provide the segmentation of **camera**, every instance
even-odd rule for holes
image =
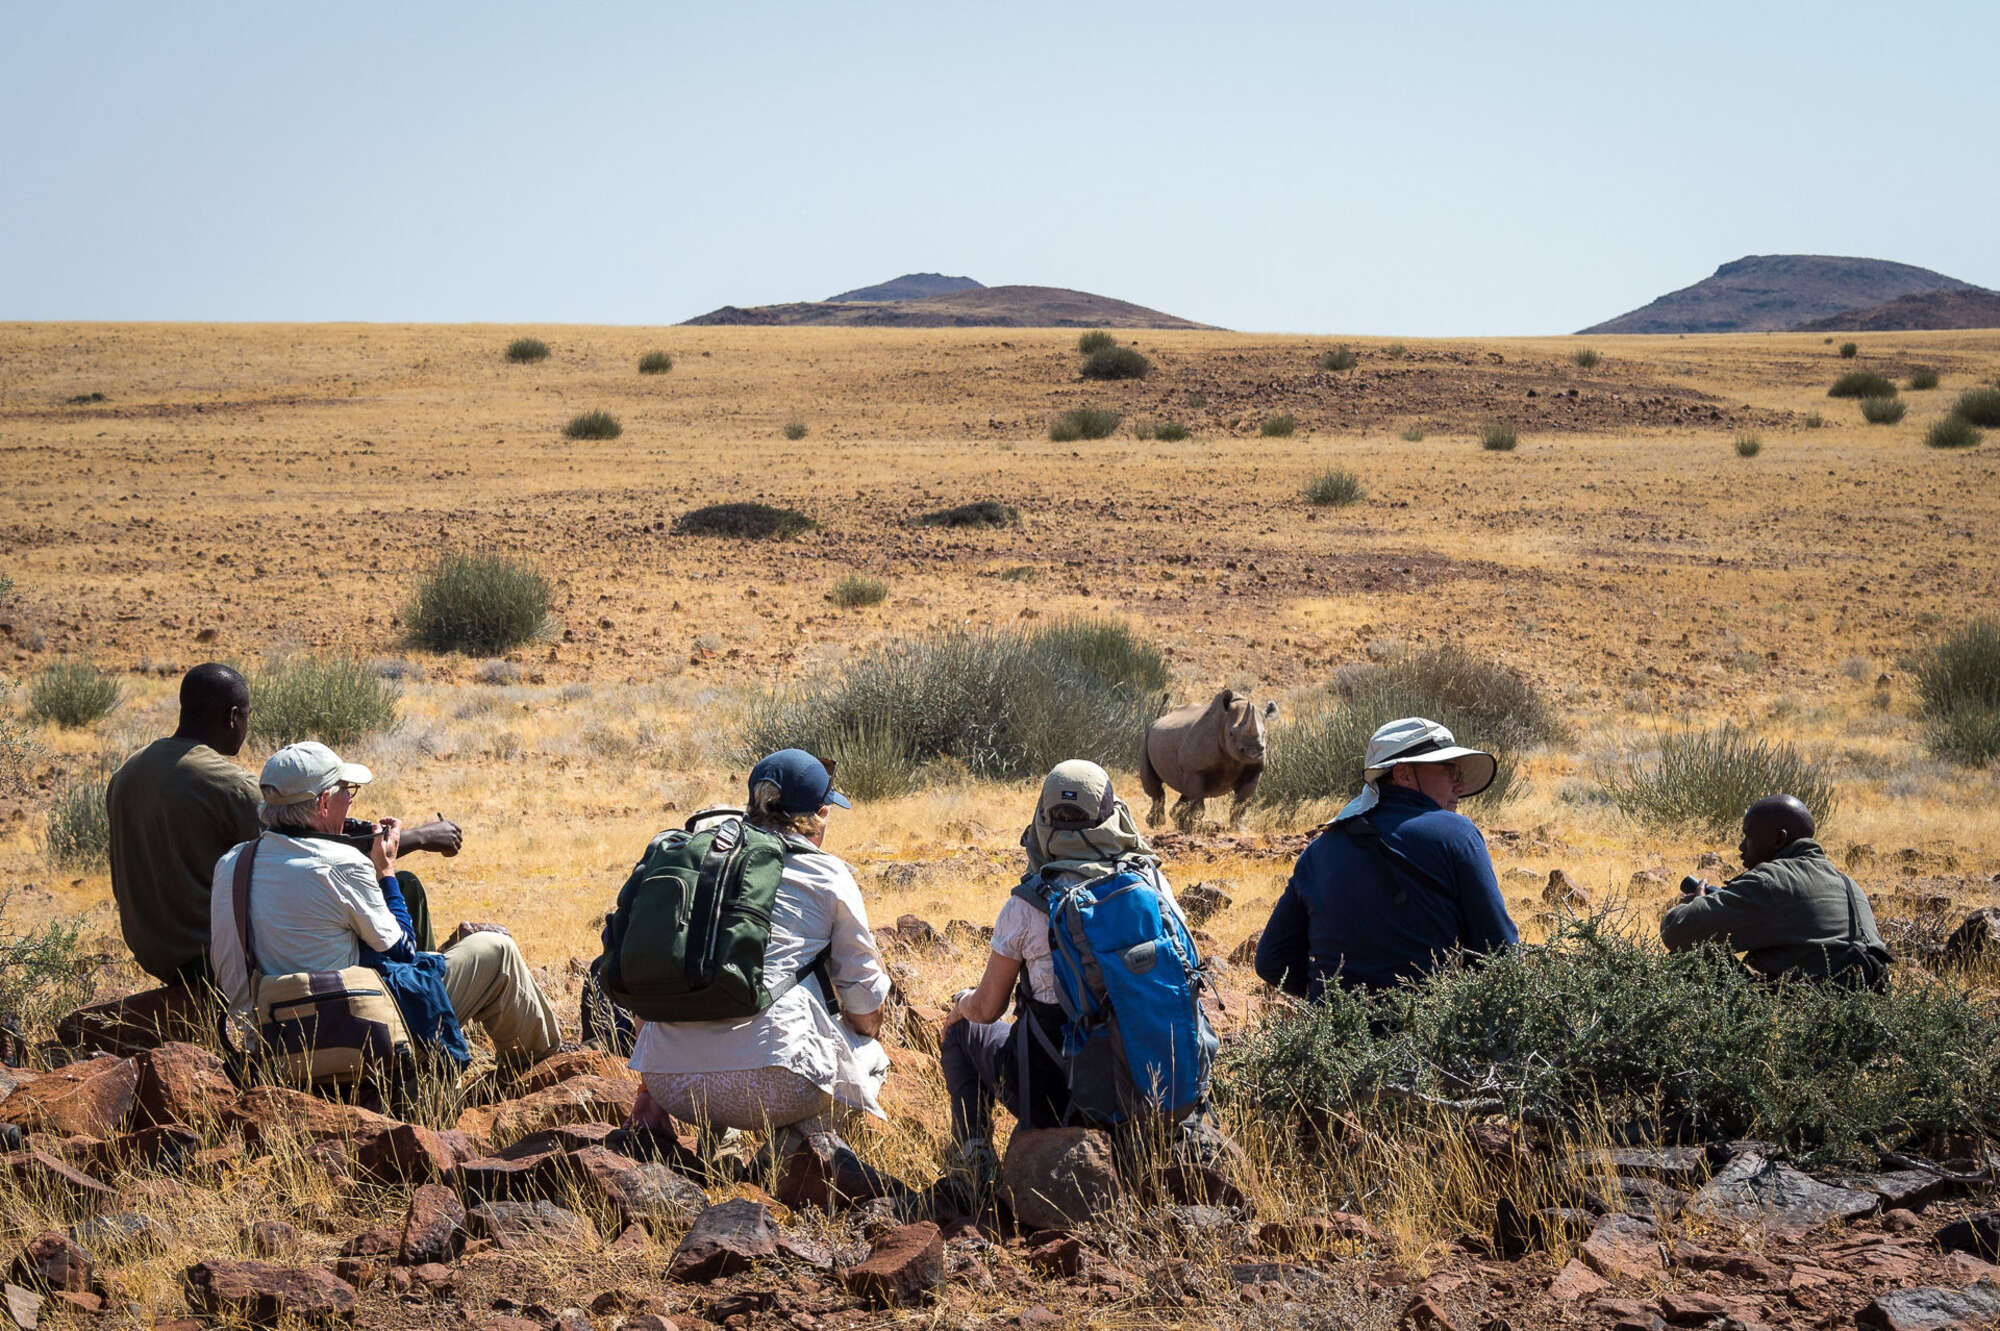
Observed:
[[[349,818],[343,820],[343,831],[328,838],[347,844],[367,855],[380,834],[380,829],[377,823]]]
[[[1681,880],[1680,889],[1683,894],[1689,896],[1703,895],[1710,890],[1709,885],[1703,880],[1693,875],[1687,875]]]

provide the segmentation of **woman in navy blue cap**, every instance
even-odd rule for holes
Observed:
[[[837,1131],[842,1116],[858,1112],[883,1116],[875,1097],[890,1068],[887,1055],[875,1038],[892,984],[880,960],[858,886],[848,865],[822,848],[831,808],[851,808],[823,762],[801,749],[785,749],[760,759],[749,775],[747,821],[784,839],[784,861],[764,962],[765,974],[794,975],[824,952],[826,961],[756,1016],[744,1019],[645,1024],[636,1041],[631,1066],[641,1073],[651,1104],[672,1117],[712,1129],[774,1129],[774,1157],[788,1165],[801,1150],[809,1150],[825,1179],[838,1176],[841,1190],[853,1194],[858,1164]],[[838,1017],[829,1008],[827,984],[838,999]]]

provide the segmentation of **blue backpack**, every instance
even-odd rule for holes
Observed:
[[[1217,1041],[1200,994],[1207,979],[1197,945],[1174,909],[1150,864],[1129,861],[1107,876],[1065,885],[1058,874],[1029,876],[1013,892],[1047,913],[1050,924],[1051,953],[1063,1016],[1060,1057],[1068,1071],[1072,1119],[1103,1128],[1156,1114],[1176,1123],[1205,1108]]]

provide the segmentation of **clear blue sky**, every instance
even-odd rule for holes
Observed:
[[[2000,287],[1999,4],[1961,0],[1901,13],[1873,4],[1699,4],[873,4],[33,4],[12,0],[0,29],[0,318],[670,323],[727,303],[814,299],[911,270],[1082,288],[1239,329],[1426,335],[1563,332],[1624,311],[1746,253],[1815,252],[1897,259]]]

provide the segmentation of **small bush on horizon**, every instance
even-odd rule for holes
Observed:
[[[397,724],[401,685],[383,678],[358,658],[342,653],[322,655],[296,655],[276,660],[254,673],[249,681],[254,704],[250,719],[250,738],[274,748],[308,739],[317,740],[337,750],[365,736],[391,729]]]
[[[1359,479],[1351,472],[1340,469],[1327,469],[1310,478],[1303,488],[1303,496],[1315,506],[1346,506],[1357,502],[1365,497],[1365,490]]]
[[[509,342],[505,350],[506,359],[511,362],[520,363],[538,362],[547,358],[551,352],[548,345],[540,339],[532,337],[520,337]]]
[[[1295,433],[1297,426],[1296,418],[1291,413],[1273,413],[1265,416],[1261,422],[1259,430],[1260,437],[1290,437]]]
[[[1740,457],[1749,458],[1757,456],[1761,452],[1762,444],[1761,437],[1753,433],[1738,435],[1734,442],[1735,453]]]
[[[90,663],[64,661],[47,666],[34,677],[28,692],[28,716],[34,722],[52,722],[64,729],[80,728],[94,723],[116,707],[122,697],[122,687],[116,680]]]
[[[883,580],[859,574],[850,574],[837,581],[830,592],[830,600],[838,608],[852,608],[876,605],[885,600],[888,593],[887,583]],[[843,762],[843,776],[846,770]]]
[[[1852,359],[1858,355],[1858,345],[1853,342],[1847,342],[1840,345],[1838,353],[1841,358]]]
[[[1481,447],[1488,451],[1512,451],[1518,446],[1518,435],[1514,426],[1503,423],[1493,423],[1483,428],[1481,436]]]
[[[1108,332],[1100,330],[1092,330],[1081,335],[1077,344],[1077,351],[1087,356],[1101,351],[1110,349],[1118,345],[1115,337]]]
[[[750,501],[710,505],[684,513],[674,521],[672,529],[676,535],[701,535],[753,539],[790,539],[806,531],[818,529],[820,524],[807,515],[796,510]]]
[[[1122,414],[1114,410],[1084,406],[1066,410],[1049,425],[1048,438],[1054,442],[1071,442],[1081,439],[1102,439],[1110,436],[1122,419]]]
[[[1926,744],[1934,755],[1969,766],[1981,766],[2000,754],[2000,620],[1982,617],[1928,646],[1916,659],[1915,672],[1921,714],[1928,724]]]
[[[1974,425],[1990,428],[2000,428],[2000,387],[1988,389],[1984,388],[1968,390],[1962,393],[1952,410],[1952,414]]]
[[[1803,427],[1807,429],[1818,429],[1824,426],[1824,417],[1819,411],[1807,412],[1802,421]]]
[[[993,500],[979,500],[954,507],[930,512],[919,518],[921,525],[961,529],[1002,528],[1021,525],[1018,509]]]
[[[1419,426],[1413,424],[1400,432],[1399,438],[1405,442],[1413,443],[1422,442],[1426,437],[1425,431]]]
[[[1324,371],[1333,372],[1343,372],[1351,370],[1358,364],[1359,356],[1346,345],[1323,351],[1318,359],[1319,368]]]
[[[1894,397],[1897,392],[1895,385],[1881,375],[1867,371],[1851,371],[1840,376],[1830,388],[1827,395],[1834,398]]]
[[[1153,368],[1150,360],[1135,348],[1126,346],[1112,346],[1090,352],[1079,371],[1083,378],[1101,381],[1112,381],[1144,378]]]
[[[1601,363],[1601,355],[1593,348],[1580,348],[1572,355],[1572,360],[1580,369],[1595,369]]]
[[[1183,441],[1189,438],[1191,433],[1186,425],[1176,420],[1154,421],[1146,426],[1142,427],[1138,437],[1142,439],[1149,438],[1160,441],[1171,442]]]
[[[1860,403],[1861,414],[1870,425],[1892,424],[1900,422],[1906,414],[1907,406],[1900,398],[1878,397],[1863,397]]]
[[[1908,388],[1913,391],[1933,390],[1939,386],[1940,376],[1936,369],[1926,366],[1920,366],[1912,369],[1909,376]]]
[[[805,438],[809,429],[801,419],[793,418],[785,424],[782,431],[784,438],[790,441],[797,441]]]
[[[1394,342],[1382,347],[1382,353],[1386,359],[1399,360],[1406,356],[1408,350],[1405,344],[1398,342]]]
[[[667,373],[674,367],[671,355],[664,351],[656,350],[643,354],[638,363],[638,370],[640,374],[651,375]]]
[[[1663,737],[1656,760],[1633,764],[1626,773],[1608,778],[1602,784],[1612,803],[1631,819],[1650,826],[1704,830],[1719,836],[1734,830],[1749,804],[1766,795],[1788,792],[1805,803],[1823,829],[1838,810],[1837,791],[1827,773],[1788,742],[1762,740],[1727,724],[1705,732],[1684,731]]]
[[[573,440],[608,440],[618,438],[622,433],[622,426],[616,417],[602,409],[576,414],[564,427],[563,433],[566,438]]]
[[[1953,414],[1941,418],[1933,423],[1926,432],[1925,441],[1926,445],[1933,448],[1954,449],[1978,446],[1983,440],[1983,433],[1963,417]]]
[[[477,549],[446,553],[427,569],[403,615],[412,642],[430,651],[495,657],[532,641],[544,630],[554,594],[548,580],[532,562],[497,550]]]

